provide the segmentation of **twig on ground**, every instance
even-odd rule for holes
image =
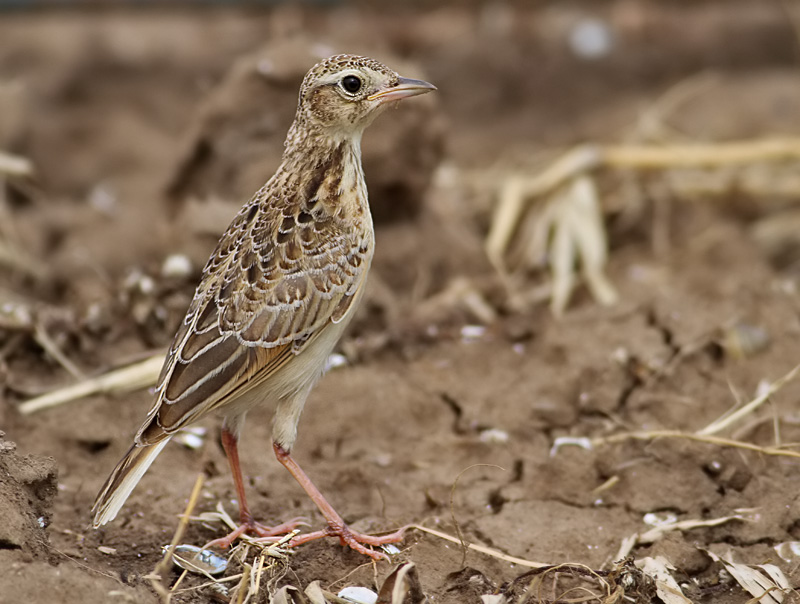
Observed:
[[[778,391],[786,384],[795,378],[800,370],[800,365],[797,365],[785,375],[774,382],[757,397],[736,411],[727,413],[696,433],[699,435],[710,435],[718,433],[752,413]]]
[[[255,580],[260,582],[260,577],[263,573],[273,569],[278,562],[286,559],[284,547],[299,531],[295,530],[288,534],[279,541],[267,547],[259,543],[246,543],[248,546],[252,544],[261,548],[261,557],[270,557],[274,559],[267,565],[260,564]],[[244,572],[219,579],[212,578],[212,580],[193,587],[185,588],[174,593],[185,593],[190,591],[194,591],[218,584],[223,584],[237,581],[241,582]],[[192,518],[197,520],[197,517]]]
[[[531,561],[507,555],[488,547],[466,542],[457,538],[440,531],[419,525],[410,525],[409,528],[413,528],[467,548],[493,557],[513,564],[535,569],[550,566],[547,564]]]
[[[237,587],[237,604],[243,604],[246,598],[249,598],[250,590],[244,587],[249,585],[252,569],[251,565],[245,563],[243,566],[243,571],[241,575],[241,579]]]
[[[50,336],[44,327],[41,322],[37,322],[34,328],[34,336],[38,344],[60,365],[75,378],[79,380],[85,380],[86,376],[62,351]]]
[[[782,604],[785,595],[792,593],[792,588],[786,576],[777,566],[771,564],[755,565],[749,565],[733,562],[731,551],[723,556],[718,556],[713,552],[706,549],[705,552],[715,561],[723,565],[739,584],[745,590],[753,596],[752,602],[757,602],[761,604]]]
[[[164,354],[158,354],[133,365],[110,371],[97,377],[89,378],[81,382],[64,387],[20,404],[19,409],[21,414],[28,415],[38,411],[80,399],[94,394],[112,392],[127,392],[151,386],[156,383],[164,360]]]
[[[509,251],[513,239],[534,233],[546,234],[545,256],[549,256],[554,284],[552,302],[554,312],[563,312],[572,290],[576,262],[581,259],[592,294],[599,303],[608,304],[616,300],[616,293],[604,273],[606,261],[605,232],[599,200],[593,202],[591,211],[569,212],[568,208],[578,208],[580,199],[586,199],[586,192],[594,188],[594,172],[601,168],[630,169],[644,171],[693,168],[704,169],[736,165],[800,159],[800,138],[775,138],[708,144],[638,144],[616,145],[583,144],[565,153],[538,174],[531,176],[511,176],[502,186],[485,245],[485,252],[498,273],[508,282],[509,266]],[[525,217],[534,201],[547,200],[541,215],[534,217],[536,223],[543,221],[545,225],[524,229]],[[536,246],[525,245],[528,253],[523,254],[526,267],[542,265],[542,255]],[[598,240],[603,244],[600,254],[586,254],[584,241]]]
[[[28,158],[6,152],[0,151],[0,172],[10,176],[23,177],[28,177],[32,176],[34,172],[33,163]]]
[[[623,442],[627,440],[639,440],[646,441],[664,438],[671,438],[691,440],[721,446],[748,450],[771,456],[780,456],[796,458],[800,458],[800,452],[788,450],[788,446],[800,446],[800,445],[785,444],[780,447],[764,447],[746,442],[695,433],[689,433],[676,430],[655,430],[649,431],[624,432],[604,437],[594,438],[589,441],[592,447],[596,447]]]
[[[656,526],[641,534],[637,533],[624,539],[617,554],[614,559],[617,560],[627,557],[636,545],[645,545],[654,543],[666,534],[675,531],[686,531],[698,528],[718,526],[735,520],[744,521],[748,519],[740,514],[721,517],[705,520],[686,520],[670,522]]]
[[[197,477],[188,502],[184,512],[181,517],[171,542],[164,556],[151,573],[145,577],[149,579],[153,588],[158,592],[162,599],[163,604],[169,604],[174,591],[166,588],[163,583],[163,579],[170,566],[175,548],[180,541],[187,526],[193,510],[197,502],[205,478],[201,472]]]
[[[648,557],[636,561],[637,566],[647,575],[651,577],[655,583],[657,594],[664,604],[694,604],[683,593],[680,585],[673,576],[673,572],[677,569],[664,557],[660,556]]]
[[[455,513],[454,504],[455,494],[458,483],[462,475],[466,472],[476,467],[490,467],[499,469],[505,472],[505,469],[499,466],[492,464],[474,464],[462,470],[457,476],[452,485],[450,495],[449,508],[452,520],[456,529],[457,535],[462,548],[462,556],[461,567],[465,565],[468,548],[463,536],[460,526]]]

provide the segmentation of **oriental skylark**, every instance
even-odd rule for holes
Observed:
[[[228,546],[244,532],[270,540],[284,534],[303,523],[298,519],[270,528],[254,521],[246,501],[236,445],[249,409],[265,403],[275,408],[272,433],[274,453],[320,509],[328,524],[325,529],[297,536],[289,544],[296,545],[325,536],[337,536],[343,544],[376,559],[384,555],[368,547],[401,541],[404,530],[378,537],[357,533],[349,528],[290,455],[297,433],[297,424],[307,398],[362,297],[373,254],[374,236],[361,160],[360,141],[364,130],[391,102],[436,90],[426,81],[404,78],[374,59],[341,54],[321,61],[308,72],[301,86],[297,114],[287,136],[282,161],[276,173],[237,214],[208,261],[188,311],[165,360],[156,391],[156,400],[130,449],[104,484],[93,507],[95,528],[113,520],[135,486],[176,431],[213,412],[223,416],[222,443],[230,463],[240,507],[241,527],[208,545]]]

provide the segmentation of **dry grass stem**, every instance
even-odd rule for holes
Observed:
[[[625,595],[615,580],[626,563],[610,572],[602,574],[584,565],[567,563],[549,566],[538,572],[529,572],[514,580],[518,582],[523,578],[528,578],[526,593],[517,603],[522,604],[528,604],[548,602],[582,602],[597,601],[610,604]],[[565,591],[558,592],[560,580],[564,578],[578,579],[583,581],[590,580],[596,581],[600,588],[600,593],[581,585],[566,587]],[[569,597],[573,592],[577,595]]]
[[[482,292],[473,284],[471,280],[463,277],[459,277],[454,279],[440,292],[416,304],[414,310],[414,315],[422,318],[435,317],[444,311],[451,312],[455,308],[463,308],[473,317],[481,323],[488,325],[496,321],[498,314],[494,307],[486,299]]]
[[[266,554],[262,552],[258,558],[258,561],[255,569],[254,578],[254,584],[253,593],[258,594],[260,589],[261,580],[262,572],[264,568],[265,558],[266,560]]]
[[[589,440],[593,447],[623,442],[627,440],[640,440],[647,441],[662,438],[673,438],[691,440],[726,447],[748,450],[767,455],[800,458],[800,452],[789,450],[785,447],[793,446],[789,444],[778,447],[764,447],[750,443],[718,437],[684,432],[676,430],[657,430],[653,431],[626,432]]]
[[[170,590],[170,592],[174,593],[178,588],[185,578],[189,573],[189,571],[185,569],[181,572],[181,573],[178,578],[173,585]]]
[[[218,579],[214,578],[207,582],[194,586],[175,591],[174,593],[186,593],[192,591],[196,591],[217,584],[223,584],[235,582],[240,582],[243,575],[243,573],[237,573],[239,574],[232,575]],[[274,563],[270,563],[270,564],[262,568],[260,574],[273,569],[275,565]]]
[[[57,363],[75,378],[79,380],[85,380],[86,376],[61,350],[49,335],[47,331],[41,323],[37,322],[34,327],[34,335],[37,342]]]
[[[737,164],[746,164],[800,159],[800,139],[792,138],[765,139],[736,141],[708,144],[655,145],[615,145],[596,147],[600,165],[618,168],[653,169],[669,169],[682,167],[697,168],[711,168]]]
[[[598,303],[609,304],[616,300],[616,292],[604,272],[607,256],[606,237],[599,200],[595,191],[592,173],[602,167],[630,170],[663,170],[681,168],[703,169],[800,159],[800,138],[776,138],[707,144],[636,144],[614,145],[583,144],[563,154],[537,175],[508,177],[501,189],[485,245],[485,251],[490,261],[501,276],[506,277],[510,271],[508,258],[512,240],[533,233],[547,234],[551,273],[554,281],[551,306],[555,313],[563,312],[574,286],[576,262],[580,259],[588,286]],[[534,202],[543,199],[558,211],[545,211],[534,219],[546,221],[545,225],[525,228],[525,218]],[[540,264],[540,254],[529,254],[525,258],[526,268]],[[593,198],[590,208],[585,202]]]
[[[637,561],[637,565],[644,573],[652,578],[655,582],[657,593],[660,599],[666,604],[693,604],[683,593],[680,586],[671,573],[675,568],[668,560],[661,556],[656,556],[655,558],[647,557]]]
[[[243,571],[241,574],[241,579],[237,588],[237,597],[236,604],[243,604],[250,595],[250,591],[249,587],[252,568],[249,564],[243,564]],[[247,585],[248,589],[244,589]]]
[[[603,272],[608,258],[608,248],[599,196],[593,181],[586,173],[572,179],[553,192],[539,210],[528,215],[518,230],[523,232],[517,237],[524,242],[518,254],[523,266],[537,266],[547,259],[552,277],[552,287],[550,293],[551,309],[556,316],[563,314],[577,281],[575,266],[580,263],[586,283],[596,301],[605,305],[613,304],[617,299],[617,293]],[[514,297],[514,289],[505,271],[506,261],[503,255],[506,250],[494,249],[491,242],[487,242],[487,252],[506,283],[510,298]],[[512,206],[521,209],[516,205],[522,195],[520,187],[513,183],[502,193],[500,208]]]
[[[613,475],[600,485],[592,490],[592,494],[596,496],[601,494],[606,491],[612,488],[619,483],[620,479],[619,475]]]
[[[665,523],[657,526],[641,534],[635,534],[624,539],[618,552],[614,559],[623,559],[627,557],[637,545],[648,545],[656,542],[668,533],[675,531],[683,532],[698,528],[702,528],[718,526],[733,521],[747,521],[746,517],[739,514],[704,520],[685,520]]]
[[[0,173],[17,177],[28,177],[32,176],[34,172],[33,163],[27,158],[2,151],[0,151]]]
[[[795,378],[800,370],[800,365],[797,365],[785,375],[774,382],[760,395],[739,409],[728,413],[696,433],[699,435],[706,436],[718,433],[752,413],[762,405],[773,395],[781,389],[786,384]]]
[[[770,564],[757,565],[753,566],[734,562],[730,552],[723,556],[719,556],[708,550],[704,550],[713,560],[723,565],[728,572],[734,577],[741,587],[754,597],[751,601],[760,604],[781,604],[786,594],[792,592],[791,586],[785,575],[777,566]]]
[[[720,83],[722,79],[719,74],[711,72],[702,72],[690,76],[677,82],[660,95],[654,102],[641,113],[632,136],[626,138],[626,143],[646,141],[653,142],[665,142],[687,137],[676,129],[666,124],[667,117],[676,113],[683,104],[707,91]]]
[[[507,555],[494,549],[479,545],[466,542],[443,532],[418,525],[410,525],[410,527],[435,536],[455,544],[461,545],[467,548],[510,563],[533,569],[543,568],[549,566],[548,564],[530,561],[528,560]]]
[[[170,567],[175,547],[181,540],[187,526],[193,510],[197,502],[205,478],[201,472],[197,477],[188,502],[184,512],[181,517],[171,542],[164,556],[151,573],[147,577],[150,581],[152,586],[160,595],[164,604],[169,604],[174,591],[167,590],[163,583],[163,578]]]
[[[455,512],[454,502],[456,489],[461,476],[468,471],[476,467],[490,467],[499,469],[505,471],[502,467],[491,464],[474,464],[464,469],[458,474],[451,487],[449,506],[450,515],[456,529],[457,535],[462,547],[462,558],[461,565],[464,566],[466,562],[466,557],[468,549],[464,540]]]
[[[613,560],[620,560],[624,559],[631,554],[632,550],[636,545],[638,541],[639,536],[638,534],[634,534],[623,538],[619,549]]]
[[[164,354],[158,354],[133,365],[110,371],[102,375],[79,382],[26,401],[19,406],[20,413],[26,415],[80,399],[95,394],[113,392],[127,392],[152,386],[157,380],[164,361]]]
[[[588,288],[597,302],[603,305],[612,305],[619,299],[615,289],[604,273],[608,258],[608,244],[605,231],[599,195],[592,179],[585,175],[572,180],[565,193],[568,197],[564,205],[565,218],[554,228],[568,228],[573,247],[580,262]],[[569,295],[558,298],[559,285],[554,272],[553,293],[551,308],[556,315],[563,314],[569,299]]]
[[[676,531],[686,531],[698,528],[711,527],[718,526],[733,521],[742,521],[746,520],[745,516],[736,514],[707,520],[685,520],[667,523],[657,526],[638,536],[637,544],[649,544],[653,543],[669,532]]]

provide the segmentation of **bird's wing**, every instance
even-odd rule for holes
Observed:
[[[257,203],[257,198],[242,209],[224,235],[208,262],[190,308],[168,354],[157,388],[157,401],[137,436],[137,444],[153,444],[194,419],[224,405],[272,375],[329,325],[344,320],[364,283],[369,264],[372,231],[358,238],[352,229],[345,229],[334,216],[319,217],[301,208],[282,208]]]

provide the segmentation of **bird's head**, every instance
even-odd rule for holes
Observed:
[[[298,114],[309,126],[327,131],[331,134],[345,136],[358,135],[388,105],[394,101],[436,90],[435,86],[427,82],[403,77],[381,63],[370,58],[351,55],[336,55],[323,60],[312,68],[305,77],[300,92]]]

